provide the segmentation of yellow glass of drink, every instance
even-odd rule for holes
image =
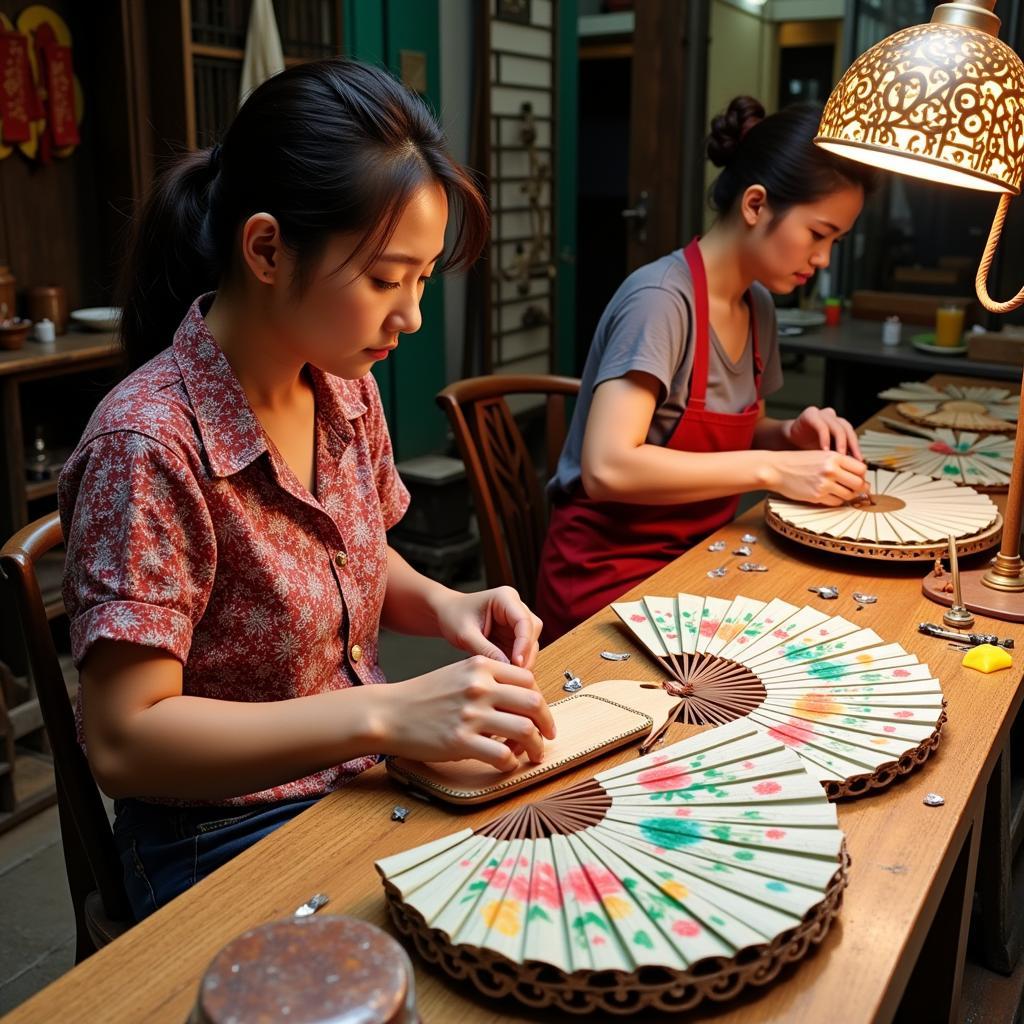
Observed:
[[[962,345],[964,326],[964,309],[960,306],[943,306],[936,309],[935,342],[936,346],[955,347]]]

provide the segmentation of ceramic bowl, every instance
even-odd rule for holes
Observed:
[[[115,331],[118,326],[122,310],[118,307],[89,307],[71,311],[70,316],[71,320],[81,328],[97,331]]]

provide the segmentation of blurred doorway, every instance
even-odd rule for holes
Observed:
[[[577,370],[581,370],[598,320],[617,287],[631,271],[672,251],[699,229],[702,205],[708,5],[697,0],[644,0],[631,11],[581,17],[579,97],[577,348]],[[608,31],[601,32],[601,18],[607,18]]]

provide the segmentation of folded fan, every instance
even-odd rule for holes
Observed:
[[[958,485],[972,485],[979,488],[1002,489],[1008,487],[1012,466],[1014,441],[1005,437],[954,431],[948,428],[910,428],[900,425],[901,430],[912,429],[917,436],[868,430],[859,437],[861,452],[867,462],[891,470],[905,471],[953,482]],[[882,420],[886,425],[893,421]]]
[[[878,394],[878,398],[901,403],[897,408],[901,415],[912,421],[930,426],[943,426],[958,429],[1013,432],[1018,416],[1020,396],[1002,388],[948,384],[940,389],[923,383],[906,382]]]
[[[867,471],[866,481],[872,503],[850,503],[834,508],[773,497],[766,502],[766,512],[794,527],[820,535],[866,542],[897,545],[945,542],[951,534],[958,538],[974,535],[995,523],[999,510],[989,497],[966,487],[960,487],[947,480],[935,480],[923,475],[877,469]]]
[[[800,956],[828,930],[846,883],[846,859],[834,809],[799,758],[782,743],[746,722],[736,721],[602,773],[551,797],[519,808],[476,830],[467,829],[377,862],[397,929],[414,937],[419,951],[457,977],[468,976],[483,992],[497,996],[511,993],[530,1005],[573,1011],[632,1012],[643,1008],[682,1009],[707,998],[731,998],[747,983],[761,984],[774,977],[779,965]]]
[[[681,593],[674,597],[646,596],[639,601],[614,603],[613,610],[677,685],[688,687],[690,692],[680,697],[675,719],[712,725],[742,717],[793,749],[831,797],[845,796],[884,786],[925,759],[937,744],[944,717],[942,688],[925,664],[897,644],[885,642],[878,634],[851,621],[810,606],[798,607],[778,599],[767,602],[743,596],[730,600]]]

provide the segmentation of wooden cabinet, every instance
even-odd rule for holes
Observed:
[[[48,347],[29,342],[22,350],[0,352],[0,414],[4,443],[0,447],[0,534],[4,539],[56,506],[57,474],[40,481],[29,481],[26,472],[26,452],[36,426],[40,426],[55,470],[79,438],[92,410],[120,373],[120,354],[111,335],[67,333]],[[5,590],[0,601],[0,832],[54,800],[53,782],[41,717],[25,659],[21,626],[9,595]],[[61,589],[64,557],[56,551],[41,563],[38,570],[49,620],[66,641],[66,627]],[[66,661],[69,687],[76,686],[76,677],[69,656]]]

